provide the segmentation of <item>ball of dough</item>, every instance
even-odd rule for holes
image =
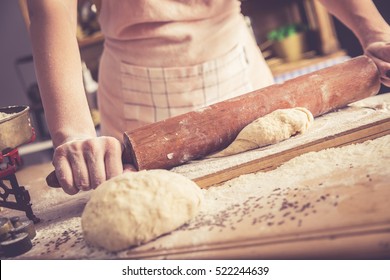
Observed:
[[[200,208],[203,198],[203,194],[200,188],[191,180],[179,174],[164,170],[149,170],[151,171],[128,172],[111,179],[101,184],[92,194],[83,212],[81,219],[82,230],[87,243],[104,248],[110,251],[119,251],[134,245],[138,245],[150,241],[163,234],[172,231],[187,222],[195,216]]]
[[[314,120],[312,113],[305,108],[297,107],[296,108],[286,109],[280,109],[276,110],[271,113],[257,119],[242,129],[234,141],[225,149],[210,157],[220,157],[227,156],[250,150],[272,144],[274,144],[289,138],[298,133],[303,133],[310,127]]]

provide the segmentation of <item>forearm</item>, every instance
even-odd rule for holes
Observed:
[[[81,62],[76,36],[76,30],[77,18],[76,9],[77,1],[37,0],[31,0],[29,3],[30,21],[31,19],[30,33],[36,72],[43,104],[45,109],[46,119],[55,147],[72,137],[84,136],[87,135],[94,136],[95,132],[84,90],[82,77]]]
[[[344,23],[348,28],[352,30],[359,40],[363,48],[374,42],[383,41],[390,42],[390,28],[387,22],[383,18],[371,0],[319,0],[328,10],[331,13]]]

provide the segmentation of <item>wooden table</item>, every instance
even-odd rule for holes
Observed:
[[[19,183],[26,186],[31,194],[34,212],[43,221],[36,225],[37,235],[33,242],[32,250],[17,258],[30,259],[213,259],[297,259],[326,258],[335,259],[346,258],[351,259],[390,258],[390,171],[390,134],[364,143],[307,153],[293,159],[274,170],[245,175],[204,190],[205,202],[199,215],[186,225],[149,243],[114,254],[87,245],[84,241],[80,224],[80,216],[89,197],[89,192],[68,196],[60,190],[47,187],[45,183],[45,177],[52,169],[51,164],[29,166],[17,172]],[[350,108],[323,116],[329,125],[347,110],[356,110],[357,114],[365,119],[379,116],[390,117],[390,94],[369,99],[372,104],[364,108]],[[185,174],[193,166],[199,166],[203,162],[195,162],[174,171]],[[6,216],[18,215],[23,217],[23,213],[5,209],[0,214]],[[318,118],[315,123],[323,125],[325,120]],[[287,146],[290,141],[301,141],[296,138],[285,141]],[[248,157],[260,151],[248,152]],[[275,147],[261,149],[265,152]]]

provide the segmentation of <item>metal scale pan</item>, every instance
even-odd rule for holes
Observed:
[[[0,109],[0,152],[6,152],[13,149],[18,147],[21,145],[32,141],[34,134],[33,127],[32,129],[29,113],[29,106],[10,106],[1,108]]]

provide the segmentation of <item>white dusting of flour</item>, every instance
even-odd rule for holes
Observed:
[[[322,233],[330,229],[343,229],[365,222],[375,221],[376,217],[383,217],[389,220],[390,215],[386,204],[371,204],[366,194],[377,195],[377,199],[388,200],[390,194],[388,190],[390,158],[390,134],[379,138],[361,143],[304,154],[288,161],[272,171],[243,175],[219,185],[202,190],[205,197],[200,213],[193,220],[167,235],[162,236],[149,243],[117,253],[112,253],[87,245],[84,241],[80,224],[80,217],[90,194],[86,192],[70,197],[58,190],[48,189],[42,177],[35,181],[31,178],[31,184],[25,187],[31,191],[34,213],[44,221],[36,225],[37,236],[33,241],[34,246],[30,251],[18,258],[47,259],[75,259],[158,258],[165,257],[172,251],[177,252],[184,248],[199,253],[209,246],[232,245],[250,240],[264,241],[286,236],[302,236],[316,232]],[[384,110],[362,109],[357,113],[356,107],[338,112],[336,116],[326,115],[315,121],[314,128],[310,137],[310,132],[273,146],[271,151],[263,149],[231,157],[217,164],[211,160],[197,161],[173,170],[194,178],[211,171],[236,165],[257,157],[262,153],[274,152],[278,149],[282,150],[323,135],[332,131],[345,130],[344,122],[369,123],[388,116],[389,112]]]

